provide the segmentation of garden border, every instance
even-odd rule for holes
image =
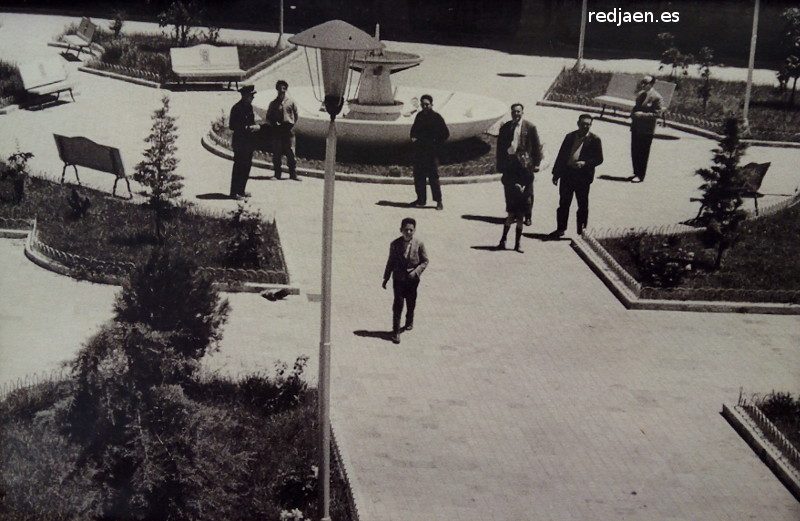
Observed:
[[[412,185],[414,181],[413,177],[395,177],[339,172],[335,172],[335,180],[354,182],[382,184],[393,184]],[[211,130],[200,140],[203,147],[213,154],[228,160],[233,160],[233,154],[230,148],[219,143],[226,141]],[[472,176],[452,176],[439,178],[440,184],[445,185],[483,183],[499,181],[502,174],[497,173]],[[298,174],[308,177],[323,179],[326,175],[323,170],[299,167],[296,168]],[[271,160],[264,160],[254,156],[252,164],[255,167],[270,170],[274,169]]]
[[[76,255],[61,251],[46,244],[39,239],[35,220],[9,219],[0,218],[0,225],[7,221],[16,221],[21,224],[27,225],[29,229],[19,228],[0,228],[0,238],[26,238],[24,251],[27,258],[39,266],[50,271],[73,278],[75,270],[84,270],[86,277],[78,279],[98,283],[120,286],[125,275],[135,267],[134,263],[122,261],[108,261]],[[200,271],[209,276],[214,286],[220,291],[234,293],[245,292],[256,293],[268,290],[285,290],[291,295],[297,295],[301,292],[298,287],[290,285],[288,266],[285,272],[261,270],[247,270],[228,268],[200,267]],[[283,279],[264,283],[245,280],[258,272],[264,272],[269,277]],[[214,281],[220,275],[230,275],[230,280]],[[284,257],[282,265],[287,266]]]
[[[746,403],[740,395],[738,406],[729,407],[723,403],[721,414],[733,428],[775,475],[796,499],[800,502],[800,472],[790,461],[800,461],[800,455],[770,421],[765,417],[756,406]],[[788,452],[770,441],[765,433],[765,429],[772,431],[772,435],[777,437],[782,445],[788,445]],[[759,422],[750,415],[749,408],[755,408]]]
[[[619,237],[634,232],[644,232],[654,235],[671,235],[691,230],[691,226],[675,225],[665,227],[637,230],[632,229],[600,231],[591,230],[583,235],[572,239],[571,245],[581,257],[627,309],[644,310],[660,310],[710,312],[725,312],[800,315],[800,304],[765,302],[747,302],[746,297],[754,293],[784,295],[800,295],[800,290],[748,290],[705,288],[676,288],[670,291],[681,292],[691,298],[680,300],[657,299],[658,293],[666,290],[644,286],[625,270],[608,252],[599,242],[597,238]],[[761,211],[759,217],[764,216],[800,203],[800,193],[788,199],[772,205]],[[742,301],[729,301],[697,299],[698,294],[717,294],[736,292],[744,297]],[[749,218],[755,218],[752,212],[748,211]]]

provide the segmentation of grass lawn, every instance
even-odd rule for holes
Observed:
[[[711,79],[712,96],[704,113],[702,100],[697,93],[701,83],[701,79],[689,78],[680,80],[674,94],[669,110],[669,114],[689,116],[705,121],[691,123],[716,132],[721,132],[721,125],[725,118],[739,113],[746,87],[745,82],[734,82]],[[800,142],[800,104],[788,108],[777,93],[775,87],[762,85],[753,85],[749,118],[753,139]],[[546,99],[554,101],[571,101],[593,106],[602,106],[592,98],[604,94],[613,73],[588,69],[578,72],[571,69],[564,69],[556,79]],[[669,82],[668,77],[659,77]]]
[[[293,405],[276,407],[271,399],[275,394],[275,385],[266,376],[252,375],[235,381],[218,377],[201,379],[185,388],[183,404],[194,412],[191,427],[185,432],[174,434],[190,442],[196,481],[192,487],[199,487],[199,494],[185,499],[202,513],[194,521],[243,520],[260,519],[278,521],[282,510],[300,509],[307,519],[316,519],[316,416],[314,391],[306,390]],[[60,432],[58,417],[72,391],[72,380],[45,383],[15,391],[0,403],[0,439],[3,449],[0,459],[0,521],[61,521],[90,518],[85,512],[99,496],[90,472],[76,472],[79,449]],[[334,521],[350,521],[352,517],[346,498],[347,485],[342,481],[334,460],[332,464],[331,514]]]
[[[105,49],[100,56],[90,61],[89,66],[100,69],[108,69],[112,66],[124,67],[129,70],[117,72],[160,82],[174,81],[176,79],[171,69],[169,49],[178,46],[170,37],[162,34],[142,33],[122,33],[118,39],[110,32],[99,26],[93,40]],[[240,68],[246,71],[252,68],[278,53],[280,49],[262,44],[243,42],[207,41],[202,38],[198,38],[190,44],[209,43],[213,45],[235,45],[238,49]],[[66,27],[62,35],[75,33],[77,29],[76,23]]]
[[[675,256],[685,261],[687,252],[693,252],[695,269],[680,284],[680,288],[709,288],[739,290],[782,290],[800,292],[800,236],[797,232],[800,227],[800,203],[773,214],[742,222],[740,241],[725,253],[721,270],[715,271],[705,268],[713,263],[715,250],[703,248],[698,232],[674,236],[668,248]],[[637,280],[646,284],[646,279],[630,250],[630,238],[602,238],[599,241],[624,269]],[[659,298],[681,298],[668,289],[659,291]],[[800,299],[796,293],[777,300],[784,302],[800,303]],[[775,297],[760,296],[756,293],[753,300],[773,301]],[[733,294],[730,299],[737,299]]]
[[[0,217],[17,218],[32,218],[36,215],[40,239],[48,245],[67,253],[109,261],[145,262],[155,244],[153,235],[152,214],[149,207],[113,197],[110,194],[80,187],[79,192],[90,197],[91,206],[87,215],[81,218],[74,217],[67,200],[72,189],[72,185],[62,185],[42,178],[28,177],[24,200],[18,204],[11,201],[10,180],[0,181]],[[175,210],[166,224],[166,240],[170,247],[203,267],[231,267],[226,260],[226,242],[234,233],[229,221],[225,216],[183,207]],[[285,273],[286,269],[276,226],[274,222],[263,222],[264,240],[261,253],[265,262],[260,269]]]

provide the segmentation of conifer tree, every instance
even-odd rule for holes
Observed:
[[[176,118],[169,115],[169,97],[165,95],[162,99],[162,107],[156,110],[152,117],[153,123],[150,134],[144,139],[149,146],[144,153],[144,158],[135,168],[134,179],[146,188],[141,194],[148,198],[148,203],[153,211],[155,236],[158,242],[162,242],[164,237],[164,221],[173,205],[173,201],[181,195],[183,177],[175,173],[177,168],[178,160],[175,155],[177,151],[176,143],[177,135]]]
[[[740,191],[742,184],[739,169],[739,163],[747,145],[740,140],[739,123],[737,119],[731,118],[724,122],[724,134],[717,147],[713,151],[713,167],[700,169],[695,172],[704,180],[700,188],[703,193],[701,197],[702,210],[698,219],[705,227],[704,239],[707,245],[717,248],[715,268],[721,268],[723,255],[737,240],[739,223],[744,219],[745,215],[741,208],[742,202]]]

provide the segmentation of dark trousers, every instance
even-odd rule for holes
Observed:
[[[579,231],[582,231],[586,226],[588,222],[589,208],[589,194],[591,182],[585,175],[568,173],[561,177],[559,183],[559,206],[557,210],[557,230],[565,231],[567,228],[570,206],[574,195],[577,202],[577,226]]]
[[[651,145],[653,140],[653,135],[633,132],[631,134],[631,154],[633,171],[633,175],[643,180],[645,178],[650,152]]]
[[[252,164],[253,146],[249,143],[242,144],[234,142],[232,147],[233,149],[234,159],[231,177],[230,194],[233,197],[239,195],[244,195],[246,184],[248,180]]]
[[[501,181],[504,187],[504,193],[506,204],[506,212],[510,214],[523,214],[524,218],[528,220],[532,218],[532,210],[534,202],[533,177],[526,170],[510,170],[502,174]],[[521,194],[515,185],[522,185],[523,189]]]
[[[434,154],[423,152],[417,152],[417,157],[414,164],[414,181],[417,201],[424,204],[427,200],[427,189],[426,185],[430,183],[432,197],[435,202],[442,202],[442,197],[438,171],[438,161]]]
[[[393,283],[394,297],[392,309],[393,313],[393,332],[399,332],[402,312],[405,302],[406,310],[406,324],[413,324],[417,295],[417,290],[420,282],[419,278],[414,279],[400,280],[393,276]]]
[[[288,170],[291,179],[296,177],[295,136],[291,127],[279,126],[273,130],[272,151],[273,167],[276,178],[281,179],[282,156],[286,156]]]

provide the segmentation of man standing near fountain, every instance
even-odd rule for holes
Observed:
[[[273,166],[276,179],[281,180],[282,156],[286,156],[290,179],[299,181],[296,172],[295,143],[295,136],[293,128],[298,118],[297,106],[293,100],[287,96],[288,84],[285,80],[278,80],[275,87],[278,95],[268,106],[266,117],[267,122],[272,126],[273,133],[272,148]]]
[[[254,150],[254,138],[253,133],[260,129],[260,125],[256,124],[252,104],[256,92],[253,85],[247,85],[239,89],[242,98],[231,109],[229,120],[229,126],[232,131],[232,145],[234,160],[231,177],[230,198],[242,198],[248,196],[245,189],[252,163],[252,157]]]
[[[508,216],[504,224],[502,237],[498,245],[498,249],[505,249],[507,235],[512,223],[516,221],[516,235],[515,250],[521,252],[520,243],[523,223],[530,226],[532,214],[534,173],[538,172],[542,157],[542,148],[535,125],[523,118],[524,106],[520,103],[516,103],[511,106],[511,119],[502,125],[499,131],[497,142],[496,165],[497,171],[501,173]]]
[[[421,110],[417,115],[410,131],[414,155],[414,179],[417,198],[414,202],[410,203],[411,206],[425,206],[427,199],[427,183],[430,182],[432,197],[437,204],[436,209],[443,210],[442,197],[438,174],[439,152],[440,145],[449,138],[449,130],[441,115],[433,110],[433,99],[431,95],[425,94],[420,97]]]

